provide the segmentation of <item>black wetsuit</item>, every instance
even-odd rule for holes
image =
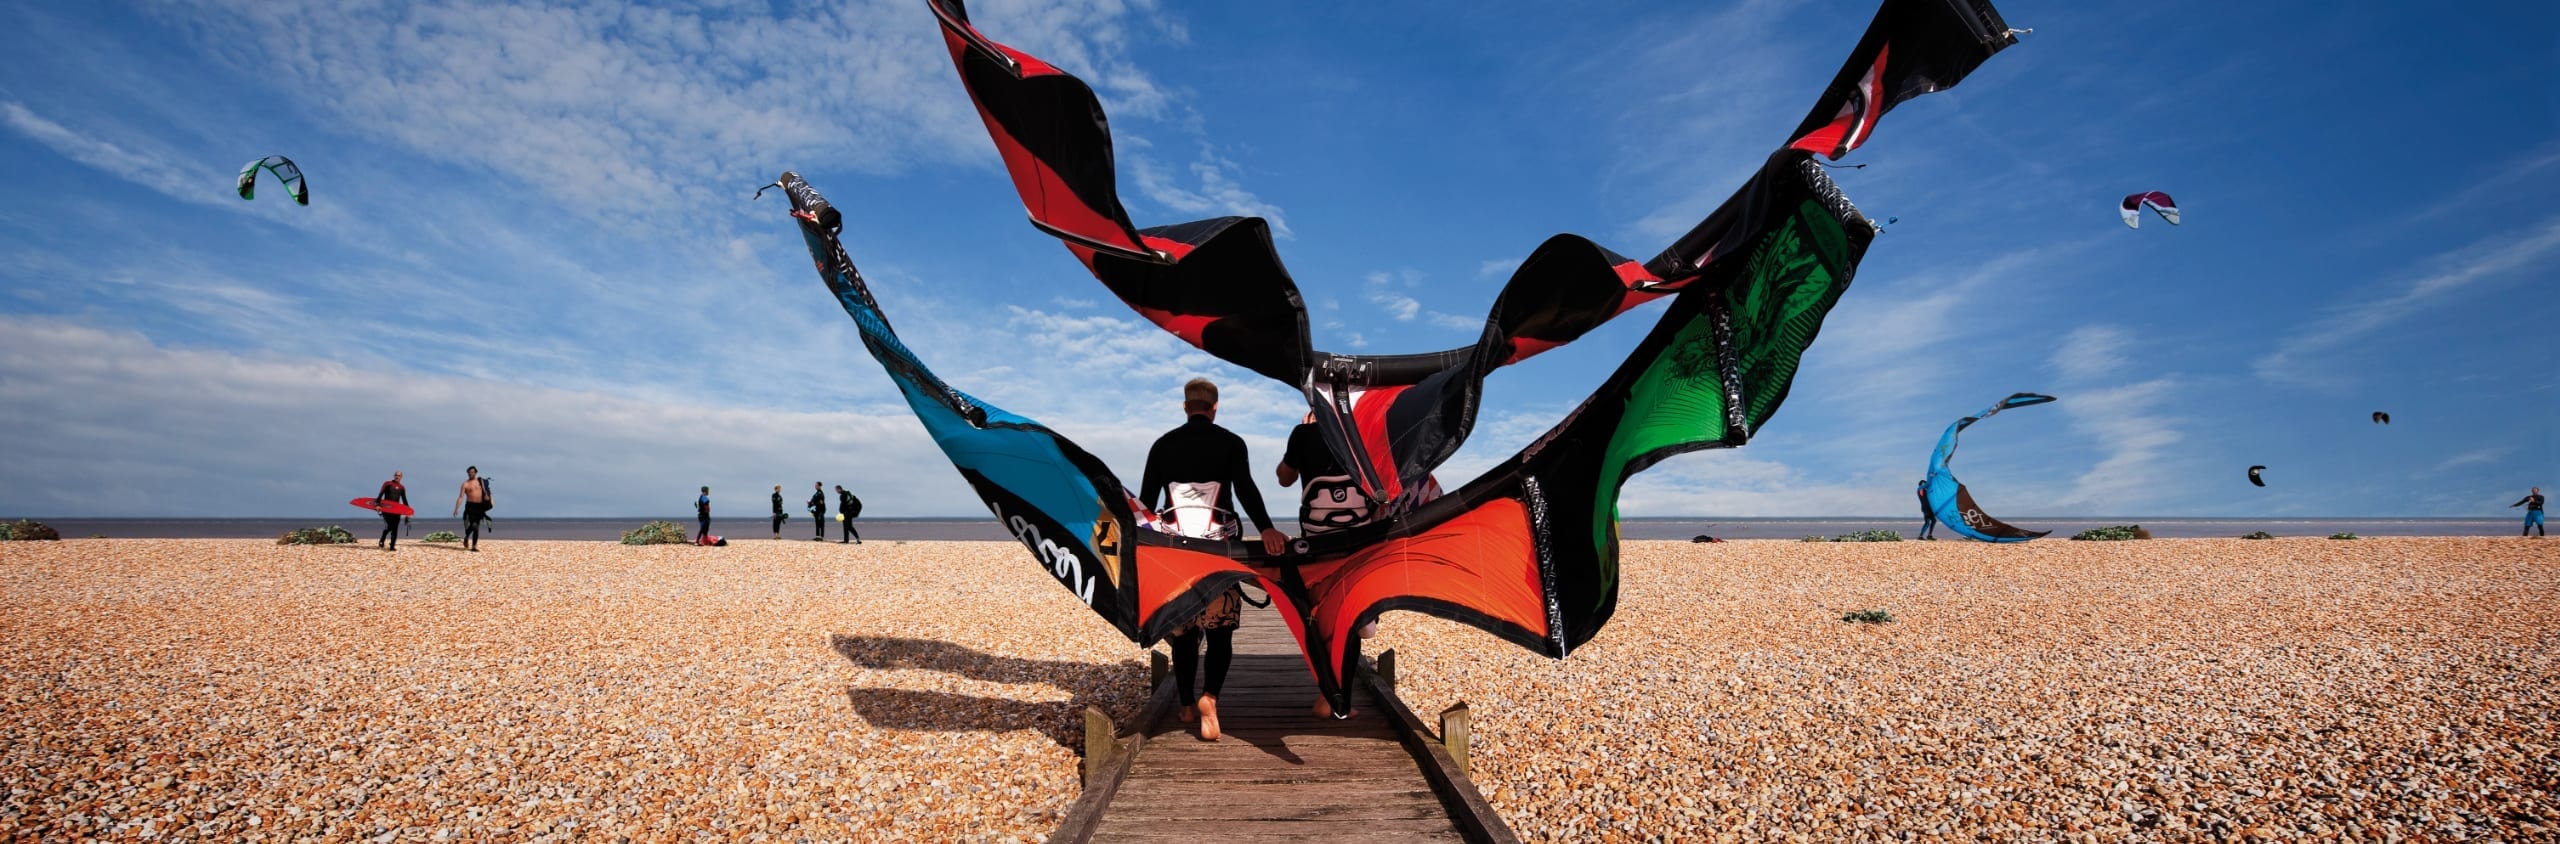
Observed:
[[[702,537],[709,536],[711,517],[710,500],[707,493],[703,493],[696,502],[699,529],[697,533],[697,542]]]
[[[2544,524],[2545,497],[2538,493],[2532,493],[2515,503],[2510,507],[2523,506],[2527,508],[2524,530],[2519,536],[2536,534],[2547,536],[2547,529]]]
[[[773,536],[778,539],[780,527],[786,519],[786,515],[783,509],[784,505],[784,498],[780,492],[776,491],[771,495],[772,514],[771,519]]]
[[[396,546],[402,517],[394,514],[385,512],[380,514],[386,524],[382,534],[377,541],[377,546],[396,550]],[[407,504],[407,499],[404,485],[397,481],[385,481],[375,497],[378,504],[398,503]]]
[[[1169,483],[1221,482],[1219,508],[1233,514],[1237,500],[1258,530],[1270,530],[1271,523],[1251,474],[1246,446],[1241,438],[1196,413],[1183,425],[1161,436],[1152,447],[1144,470],[1140,501],[1150,508],[1165,506],[1157,503]],[[1200,692],[1212,697],[1218,696],[1231,661],[1233,628],[1194,629],[1171,638],[1172,663],[1178,690],[1186,703],[1195,700],[1192,681],[1205,634],[1208,665],[1201,678]]]
[[[1927,490],[1928,484],[1924,479],[1918,485],[1916,492],[1924,521],[1918,535],[1921,540],[1934,539],[1932,534],[1937,522],[1933,511],[1929,506]]]
[[[480,490],[483,501],[476,502],[466,501],[464,505],[465,535],[465,547],[470,550],[476,550],[482,524],[486,517],[491,505],[485,500],[488,496],[485,482],[475,477],[468,482],[481,485]]]
[[[812,518],[816,540],[823,541],[825,517],[825,495],[823,489],[814,491],[806,503]]]
[[[861,508],[859,500],[851,492],[838,489],[838,512],[843,515],[842,533],[844,538],[839,542],[849,542],[859,545],[861,541],[855,526],[854,521]]]

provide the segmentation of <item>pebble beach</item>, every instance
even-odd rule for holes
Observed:
[[[1077,796],[1082,707],[1133,713],[1144,698],[1145,655],[1082,609],[1013,543],[740,541],[727,548],[490,540],[478,554],[411,541],[395,554],[359,545],[285,548],[260,540],[70,540],[0,544],[0,829],[11,839],[430,840],[1038,840]],[[1928,840],[2543,839],[2560,835],[2559,662],[2560,545],[2505,537],[1980,543],[1631,542],[1616,619],[1567,661],[1547,660],[1459,624],[1398,612],[1368,651],[1397,650],[1402,697],[1425,717],[1461,700],[1474,710],[1474,778],[1525,840]],[[1889,611],[1889,624],[1844,623],[1859,610]]]

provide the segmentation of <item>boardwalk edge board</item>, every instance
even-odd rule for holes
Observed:
[[[1150,672],[1155,689],[1145,709],[1120,730],[1121,734],[1111,742],[1119,750],[1097,766],[1088,760],[1085,768],[1089,772],[1081,795],[1071,806],[1057,829],[1048,839],[1053,844],[1078,844],[1089,841],[1146,742],[1153,727],[1173,710],[1177,696],[1175,684],[1160,669]],[[1161,652],[1151,652],[1159,662],[1162,658]]]
[[[1424,775],[1461,834],[1469,841],[1479,844],[1518,844],[1518,838],[1484,797],[1437,737],[1433,736],[1394,691],[1390,681],[1373,669],[1362,671],[1359,675],[1394,727],[1407,750],[1413,754]],[[1388,657],[1388,667],[1392,671],[1392,656]]]

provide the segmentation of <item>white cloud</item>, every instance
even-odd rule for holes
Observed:
[[[2182,487],[2174,482],[2180,471],[2168,448],[2184,439],[2179,420],[2159,412],[2181,386],[2175,377],[2163,377],[2143,382],[2103,389],[2077,391],[2057,405],[2071,417],[2073,429],[2107,450],[2106,455],[2074,480],[2070,488],[2051,502],[2061,507],[2117,513],[2138,513],[2167,502],[2171,493]]]
[[[2336,379],[2320,364],[2326,355],[2422,311],[2428,305],[2449,294],[2535,266],[2560,247],[2560,217],[2553,217],[2523,231],[2502,233],[2437,259],[2439,270],[2409,282],[2395,295],[2363,301],[2334,311],[2280,342],[2276,350],[2257,359],[2252,368],[2259,377],[2271,381],[2301,384],[2331,383]]]
[[[1128,174],[1144,196],[1171,211],[1185,215],[1262,217],[1268,222],[1275,238],[1285,239],[1293,237],[1282,210],[1247,190],[1230,175],[1238,167],[1232,162],[1215,156],[1204,149],[1201,157],[1187,167],[1195,182],[1193,186],[1182,185],[1150,157],[1139,154],[1126,155],[1121,159],[1130,165]]]
[[[178,164],[183,159],[159,149],[134,149],[72,130],[13,101],[0,101],[0,123],[72,160],[157,191],[171,197],[210,206],[231,207],[221,200],[234,195],[209,189],[206,185],[228,185],[229,181],[221,172]]]
[[[1482,262],[1477,273],[1478,278],[1485,279],[1508,275],[1517,269],[1524,260],[1520,258],[1488,260]]]
[[[2449,470],[2463,466],[2494,463],[2516,450],[2512,447],[2489,447],[2464,452],[2447,459],[2436,467],[2438,471]]]
[[[933,17],[917,3],[869,0],[768,12],[764,9],[569,8],[442,0],[409,4],[354,4],[318,0],[171,0],[159,10],[208,42],[214,53],[284,92],[325,92],[286,100],[360,136],[392,143],[433,160],[486,170],[540,190],[583,214],[623,217],[732,205],[743,187],[766,181],[792,161],[820,161],[866,173],[895,173],[922,162],[995,163],[974,109],[956,84]],[[994,34],[1083,75],[1125,116],[1162,113],[1168,96],[1126,59],[1128,7],[1114,0],[981,4],[978,16]]]
[[[2114,374],[2129,361],[2124,352],[2132,338],[2131,333],[2119,327],[2106,325],[2085,325],[2066,336],[2052,358],[2051,364],[2065,379],[2080,380],[2106,377]]]

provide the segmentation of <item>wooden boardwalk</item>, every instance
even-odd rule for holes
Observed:
[[[1112,758],[1090,760],[1087,792],[1053,841],[1260,840],[1395,841],[1509,841],[1512,837],[1440,746],[1380,681],[1359,683],[1354,697],[1357,716],[1346,721],[1315,717],[1310,709],[1318,696],[1296,644],[1274,609],[1248,607],[1235,640],[1235,658],[1218,703],[1225,739],[1206,743],[1197,738],[1196,725],[1178,720],[1170,678],[1119,745],[1093,749]]]

